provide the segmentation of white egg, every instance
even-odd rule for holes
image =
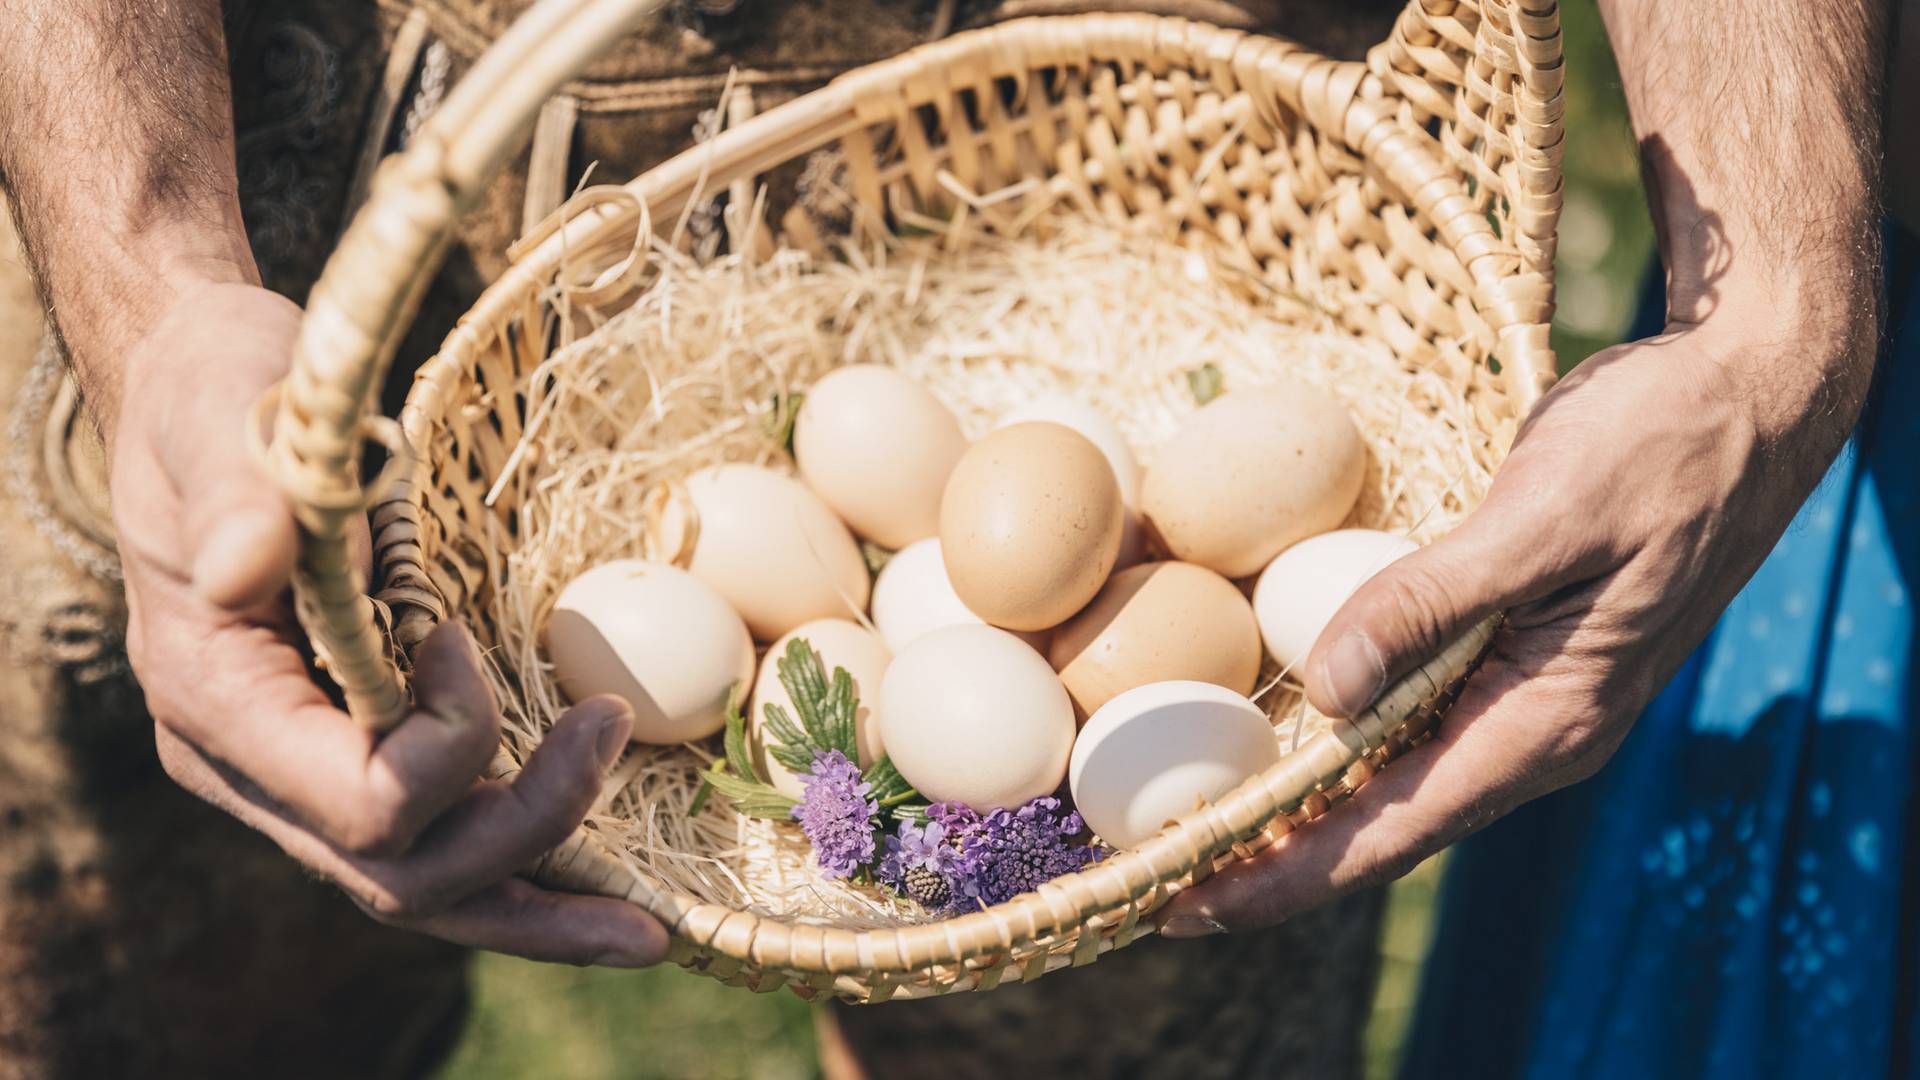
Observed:
[[[667,744],[701,739],[723,728],[730,696],[752,684],[755,662],[753,647],[745,623],[716,591],[687,572],[669,565],[622,559],[593,568],[573,580],[562,591],[544,627],[543,643],[562,691],[574,702],[603,693],[625,697],[636,714],[631,738],[640,742]]]
[[[881,570],[873,586],[870,614],[888,648],[897,653],[928,632],[955,625],[985,625],[985,621],[967,607],[954,590],[946,570],[938,536],[914,542],[893,555]],[[1045,633],[1021,633],[1016,635],[1037,650],[1044,650],[1047,637]]]
[[[790,644],[797,639],[805,640],[818,656],[829,679],[836,668],[844,669],[852,679],[858,704],[855,723],[860,762],[863,767],[883,756],[873,705],[892,655],[877,633],[846,619],[820,619],[801,625],[772,644],[762,662],[754,687],[748,718],[755,737],[755,757],[778,791],[798,799],[804,794],[800,778],[766,753],[766,706],[778,705],[797,726],[801,721],[779,673],[779,661],[786,656]]]
[[[716,589],[738,611],[757,640],[771,640],[812,619],[846,616],[866,607],[871,581],[864,558],[848,529],[816,494],[792,477],[758,465],[723,464],[702,469],[689,477],[685,485],[698,519],[689,571]]]
[[[1043,656],[1010,633],[985,625],[949,626],[921,636],[896,655],[882,682],[879,713],[882,741],[893,764],[929,801],[957,801],[980,811],[1014,807],[1056,790],[1064,778],[1074,739],[1075,721],[1071,700]]]
[[[1194,681],[1166,681],[1137,687],[1111,699],[1089,718],[1072,749],[1069,777],[1075,806],[1096,834],[1109,845],[1126,848],[1148,840],[1168,822],[1193,811],[1200,800],[1214,801],[1280,759],[1279,742],[1264,713],[1243,696],[1213,684]]]
[[[1346,529],[1321,534],[1296,543],[1277,555],[1260,575],[1253,596],[1254,611],[1268,652],[1282,667],[1298,673],[1316,641],[1341,606],[1368,578],[1398,559],[1418,549],[1418,545],[1398,534],[1366,529]]]
[[[1069,394],[1049,393],[1015,409],[1001,419],[998,428],[1031,421],[1053,422],[1074,430],[1094,444],[1107,459],[1114,473],[1127,509],[1123,525],[1122,541],[1114,569],[1119,571],[1141,563],[1147,556],[1146,536],[1140,506],[1142,475],[1137,459],[1127,439],[1105,414],[1093,406]]]
[[[1141,474],[1137,460],[1128,442],[1111,419],[1092,405],[1067,394],[1051,393],[1040,396],[1007,414],[997,426],[1006,427],[1018,423],[1034,421],[1053,422],[1074,430],[1094,444],[1107,459],[1113,470],[1124,500],[1129,508],[1138,510],[1141,491]]]

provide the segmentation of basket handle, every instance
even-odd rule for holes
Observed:
[[[390,443],[390,425],[379,425],[375,413],[387,368],[443,256],[451,229],[511,153],[525,143],[539,108],[558,88],[663,6],[666,0],[540,0],[486,51],[404,150],[380,165],[365,205],[355,215],[311,292],[276,411],[266,463],[302,529],[302,545],[293,580],[296,611],[321,663],[342,688],[350,715],[376,732],[392,728],[406,713],[409,697],[377,607],[348,549],[347,528],[381,493],[360,483],[364,442],[371,437]]]

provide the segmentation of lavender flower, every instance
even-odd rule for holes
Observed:
[[[886,853],[879,864],[877,874],[880,881],[932,911],[939,912],[970,909],[969,894],[961,877],[962,858],[959,849],[950,842],[946,824],[934,819],[923,827],[902,819],[895,834],[886,839]]]
[[[816,861],[829,876],[847,878],[873,859],[875,848],[873,820],[879,809],[877,800],[867,799],[871,786],[862,781],[858,767],[838,750],[816,751],[810,773],[802,778],[803,799],[791,812],[814,847]]]
[[[1059,799],[1040,796],[1016,810],[997,809],[982,818],[961,838],[961,873],[967,876],[979,902],[989,906],[1007,901],[1061,875],[1081,869],[1100,856],[1096,849],[1069,842],[1086,828],[1077,812],[1064,812]]]

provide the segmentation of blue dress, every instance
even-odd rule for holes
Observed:
[[[1402,1073],[1409,1078],[1845,1077],[1920,1076],[1915,984],[1920,975],[1920,820],[1914,596],[1920,573],[1920,240],[1895,231],[1887,239],[1888,338],[1867,412],[1846,448],[1753,579],[1595,778],[1530,804],[1454,849]],[[1657,293],[1643,308],[1655,333],[1663,306]]]

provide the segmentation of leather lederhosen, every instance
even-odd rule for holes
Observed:
[[[19,258],[0,258],[0,392],[8,400],[6,513],[0,520],[0,870],[0,1076],[416,1076],[456,1034],[465,999],[463,951],[376,926],[267,843],[174,787],[161,773],[123,651],[124,607],[114,576],[100,460],[41,333]],[[961,1077],[1016,1071],[1333,1076],[1355,1074],[1373,967],[1379,899],[1363,895],[1265,934],[1184,944],[1154,941],[1038,985],[909,1005],[823,1012],[823,1054],[833,1075],[891,1075],[916,1065]],[[528,215],[564,195],[592,162],[597,179],[625,179],[685,148],[731,70],[763,110],[820,85],[838,71],[907,49],[943,31],[1025,14],[1142,8],[1283,33],[1348,57],[1383,38],[1397,4],[1388,0],[1166,0],[1135,3],[1076,0],[680,0],[658,26],[618,46],[568,89],[545,143],[502,176],[462,229],[402,354],[396,386],[497,273]],[[300,300],[312,285],[374,156],[393,147],[529,0],[230,0],[229,22],[241,186],[248,230],[267,285]]]

